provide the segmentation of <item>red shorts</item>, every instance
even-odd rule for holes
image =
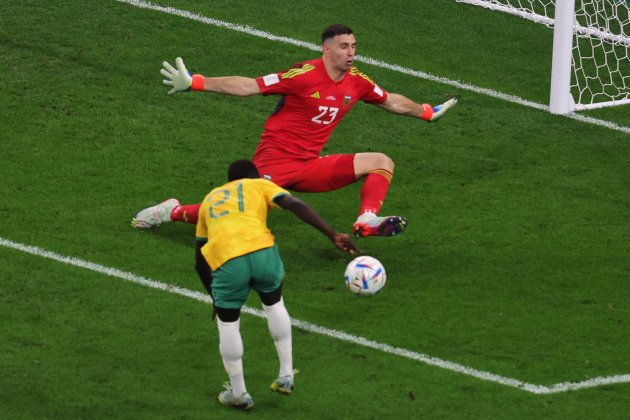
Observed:
[[[255,159],[254,161],[259,171],[261,177],[271,180],[283,188],[301,192],[324,192],[339,189],[355,182],[356,178],[354,170],[354,154],[337,154],[300,160],[294,159]]]

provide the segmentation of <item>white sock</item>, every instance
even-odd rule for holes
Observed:
[[[376,214],[372,212],[368,211],[366,211],[358,216],[357,221],[357,222],[361,223],[365,223],[372,219],[372,218],[376,217]]]
[[[243,354],[243,344],[240,332],[240,319],[234,322],[223,322],[217,318],[220,342],[219,348],[225,369],[230,379],[230,383],[235,396],[239,396],[246,392],[244,377],[242,360]]]
[[[282,297],[279,302],[271,306],[262,305],[268,321],[268,327],[276,348],[280,364],[279,377],[286,376],[293,376],[292,346],[291,321],[288,313],[284,305]]]

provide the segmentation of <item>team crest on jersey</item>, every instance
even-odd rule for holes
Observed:
[[[310,97],[318,99],[320,98],[320,94],[319,91],[317,91],[313,93],[310,96]]]
[[[352,97],[350,95],[346,95],[345,94],[343,103],[344,107],[348,107],[350,105]]]

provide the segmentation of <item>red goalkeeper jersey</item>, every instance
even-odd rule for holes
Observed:
[[[341,81],[335,82],[327,75],[322,58],[297,64],[288,70],[270,74],[256,79],[262,95],[276,94],[282,95],[274,112],[265,124],[261,139],[254,156],[254,161],[281,158],[296,158],[300,159],[317,157],[321,151],[339,122],[357,101],[361,100],[368,103],[377,104],[383,103],[387,98],[387,93],[367,76],[354,67],[346,73]]]

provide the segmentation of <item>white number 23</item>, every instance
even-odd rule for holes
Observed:
[[[326,125],[331,123],[334,121],[339,110],[339,108],[333,107],[319,106],[320,113],[316,116],[311,119],[313,122]]]

